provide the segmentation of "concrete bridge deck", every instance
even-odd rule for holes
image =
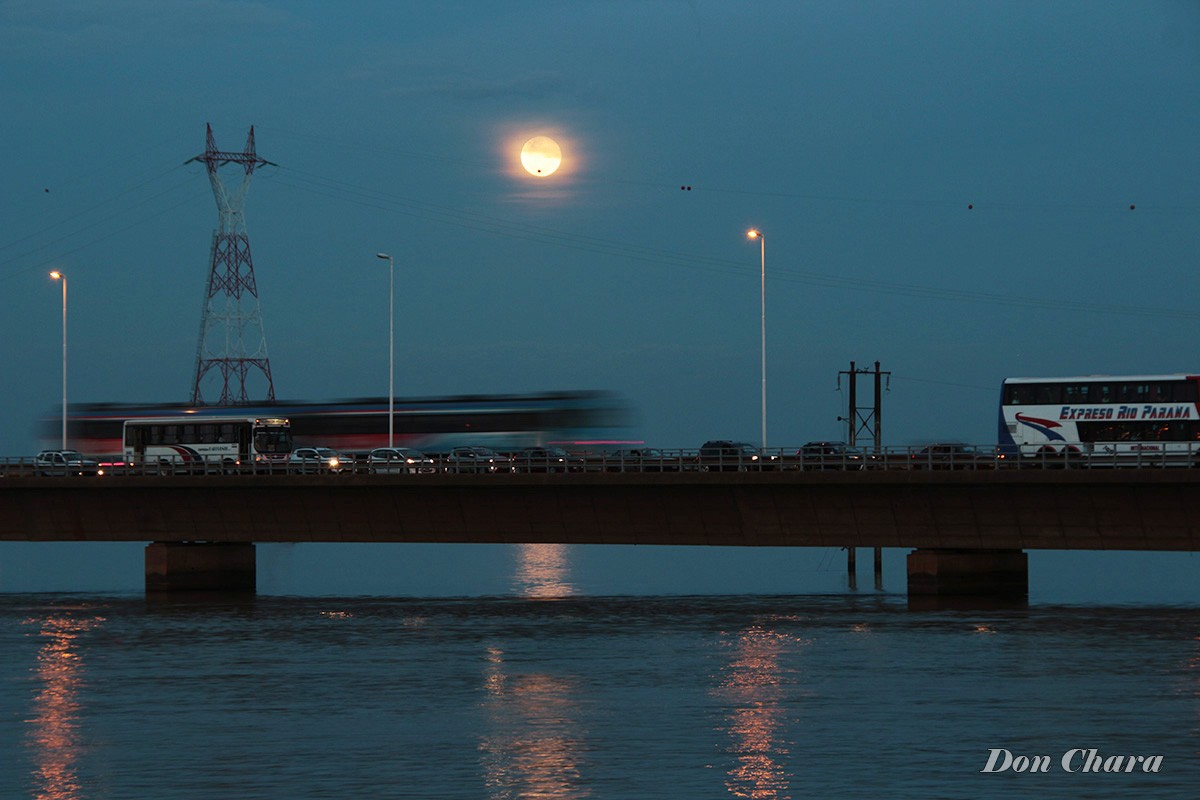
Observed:
[[[211,589],[255,591],[255,542],[387,542],[530,543],[914,548],[908,557],[909,595],[980,595],[1023,598],[1028,592],[1028,549],[1153,550],[1200,550],[1200,469],[1087,470],[677,473],[592,473],[557,475],[431,475],[215,476],[67,478],[5,478],[0,481],[0,541],[146,541],[147,591]]]
[[[0,480],[0,541],[419,542],[493,542],[526,543],[1033,549],[1200,550],[1200,470],[1176,469],[1087,470],[674,473],[491,475],[114,477],[77,479],[7,478]]]

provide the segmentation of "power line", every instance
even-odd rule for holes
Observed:
[[[281,170],[276,179],[295,189],[346,202],[486,233],[652,263],[729,273],[744,274],[750,271],[744,262],[644,246],[586,235],[576,234],[429,203],[342,182],[297,170]],[[1019,307],[1077,311],[1091,313],[1200,321],[1200,312],[1133,305],[1097,303],[1059,298],[1042,298],[1001,293],[897,283],[777,267],[770,274],[774,280],[884,294]]]
[[[68,256],[85,250],[89,247],[112,238],[118,235],[142,226],[145,221],[161,216],[189,204],[204,193],[197,192],[190,195],[180,202],[173,205],[160,208],[148,215],[140,218],[123,227],[110,229],[106,234],[96,237],[73,248],[60,251],[51,256],[31,264],[23,268],[12,270],[1,276],[0,279],[9,278],[42,269]],[[0,266],[4,266],[13,262],[0,262]]]
[[[1126,199],[1101,201],[1092,200],[1035,198],[1023,200],[999,199],[966,195],[958,198],[936,197],[893,197],[755,189],[743,187],[707,184],[686,178],[683,182],[688,191],[755,197],[790,199],[816,202],[894,207],[923,207],[985,212],[990,210],[1043,212],[1051,210],[1102,211],[1200,211],[1200,202],[1167,203],[1151,200],[1147,204],[1132,196]],[[447,155],[417,152],[390,146],[309,134],[299,134],[283,131],[273,131],[271,135],[301,141],[311,141],[326,147],[333,145],[343,149],[351,148],[390,155],[414,161],[449,164],[484,170],[495,169],[496,163]],[[597,185],[618,185],[657,189],[677,193],[681,187],[680,181],[619,179],[606,179],[589,175],[587,183]]]
[[[993,393],[1000,391],[997,386],[985,386],[922,378],[892,374],[892,380],[906,381],[959,388],[963,388],[990,392]]]
[[[568,232],[418,200],[298,170],[282,168],[264,177],[292,189],[339,202],[430,221],[487,234],[670,267],[742,275],[751,271],[744,262]],[[881,294],[1003,306],[1180,320],[1200,320],[1200,311],[1034,297],[995,292],[907,284],[776,266],[769,276],[774,281]],[[102,208],[110,208],[121,199],[160,180],[183,166],[177,162],[93,205],[43,229],[0,245],[0,250],[25,242]],[[953,207],[942,201],[904,200],[793,193],[760,192],[718,187],[711,190],[734,194],[753,194],[811,200],[917,206]],[[0,269],[34,255],[37,251],[74,237],[122,214],[118,212],[54,238],[37,248],[0,261]],[[185,180],[136,202],[133,207],[145,205],[191,183]],[[130,228],[120,228],[53,257],[55,259],[80,250]],[[443,157],[386,149],[403,157],[451,161]],[[1046,208],[1044,204],[994,204],[1004,209]],[[1109,204],[1058,204],[1063,207],[1109,209]],[[664,184],[635,181],[614,181],[618,183],[666,188]],[[157,210],[143,219],[155,217],[184,203]],[[17,271],[21,273],[40,268],[39,264]]]

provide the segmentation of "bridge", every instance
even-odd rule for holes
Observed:
[[[254,590],[255,542],[355,542],[532,543],[775,547],[908,548],[909,594],[1027,594],[1027,551],[1040,549],[1200,551],[1200,470],[1162,469],[1093,469],[808,471],[527,474],[106,476],[102,478],[0,478],[0,541],[146,541],[146,586],[148,591],[207,588]]]

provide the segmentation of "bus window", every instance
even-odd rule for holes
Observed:
[[[1030,404],[1033,400],[1033,395],[1032,386],[1025,384],[1012,384],[1006,386],[1006,397],[1004,401],[1006,405],[1025,405]]]
[[[1061,389],[1061,385],[1055,384],[1039,384],[1035,386],[1036,394],[1036,399],[1035,404],[1042,405],[1056,405],[1062,402]]]
[[[1089,384],[1071,384],[1064,386],[1063,402],[1069,404],[1078,404],[1087,403],[1089,399]]]
[[[1118,395],[1118,401],[1125,403],[1133,403],[1144,402],[1147,393],[1145,384],[1130,383],[1120,384]]]
[[[1200,401],[1200,395],[1198,395],[1197,384],[1193,381],[1183,381],[1175,384],[1175,390],[1177,397],[1177,402],[1196,402]]]

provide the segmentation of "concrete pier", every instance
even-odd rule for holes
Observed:
[[[155,542],[147,545],[145,552],[145,586],[147,592],[213,591],[254,593],[256,589],[256,556],[254,543],[193,542]]]
[[[1028,556],[1021,550],[999,549],[948,549],[920,548],[907,555],[908,592],[910,596],[984,596],[1000,598],[1019,598],[1028,596]]]

